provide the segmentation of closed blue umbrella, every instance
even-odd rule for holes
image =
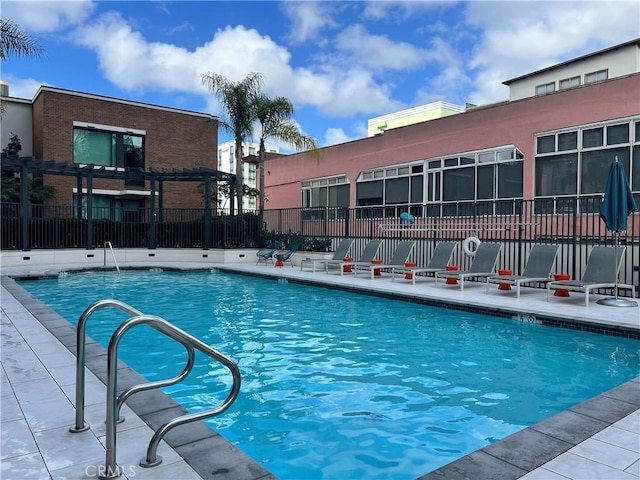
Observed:
[[[627,219],[630,214],[638,209],[633,197],[623,165],[616,157],[609,170],[604,196],[600,211],[600,217],[605,223],[607,229],[615,233],[615,248],[619,249],[619,232],[627,229]],[[606,298],[598,301],[599,304],[610,306],[628,307],[637,306],[636,302],[618,298],[617,277],[617,263],[614,266],[616,273],[616,279],[615,298]],[[618,262],[618,255],[615,255],[616,262]]]
[[[618,232],[627,229],[627,218],[629,214],[637,210],[637,207],[632,194],[623,164],[617,160],[611,164],[608,175],[603,202],[600,211],[600,216],[609,231]]]

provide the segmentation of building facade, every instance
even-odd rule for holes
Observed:
[[[465,107],[455,105],[447,102],[439,101],[428,104],[373,118],[368,120],[368,137],[370,137],[381,134],[390,129],[404,126],[460,113],[465,112]]]
[[[42,86],[31,101],[3,96],[2,101],[6,108],[2,121],[2,145],[6,145],[11,131],[21,138],[23,148],[20,155],[63,164],[102,166],[116,170],[165,171],[203,167],[215,170],[218,133],[217,117],[205,114],[50,87]],[[115,219],[124,218],[122,213],[148,207],[151,188],[143,183],[108,179],[96,179],[93,183],[93,203],[95,210],[103,212],[101,216]],[[202,193],[191,185],[179,182],[167,182],[163,187],[164,208],[202,208]],[[78,194],[86,198],[86,185],[79,193],[77,182],[72,176],[44,175],[43,183],[55,188],[55,196],[48,203],[59,205],[71,205],[76,203]]]
[[[316,161],[308,152],[285,156],[270,162],[264,186],[272,208],[309,207],[393,207],[379,211],[410,209],[414,205],[440,207],[458,202],[545,199],[545,208],[553,210],[556,199],[567,197],[586,198],[603,195],[609,165],[616,157],[623,163],[636,199],[640,198],[640,39],[617,46],[505,82],[513,92],[511,100],[484,106],[468,108],[465,112],[391,129],[385,129],[382,134],[321,149],[320,161]]]
[[[257,172],[259,160],[258,156],[259,152],[259,144],[246,142],[242,146],[243,170],[244,184],[253,189],[257,189],[258,185]],[[233,174],[236,174],[235,153],[235,142],[226,142],[219,145],[218,150],[218,157],[217,170]],[[253,196],[245,196],[243,199],[243,210],[250,211],[256,211],[258,199]],[[218,198],[219,204],[224,209],[235,207],[235,200],[219,193]],[[265,146],[267,154],[279,153],[279,148],[272,146]]]

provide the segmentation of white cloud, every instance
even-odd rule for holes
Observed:
[[[391,20],[395,22],[401,22],[413,16],[444,6],[449,6],[455,3],[450,0],[440,1],[426,0],[398,1],[376,0],[367,2],[363,11],[363,16],[368,19],[373,20]]]
[[[373,35],[368,33],[362,25],[354,25],[346,28],[337,35],[335,42],[336,49],[347,56],[343,61],[375,69],[396,70],[411,69],[424,64],[434,57],[430,52],[416,47],[406,42],[394,42],[385,35]]]
[[[96,52],[104,76],[118,86],[129,91],[173,91],[201,95],[209,101],[212,113],[219,112],[215,100],[201,83],[202,74],[214,72],[224,72],[225,78],[234,81],[242,80],[249,72],[259,72],[263,75],[265,92],[270,95],[284,95],[297,106],[312,105],[326,115],[349,116],[354,114],[386,111],[398,104],[389,100],[390,92],[387,86],[378,84],[369,72],[355,67],[350,69],[322,67],[325,71],[317,72],[307,68],[291,68],[291,55],[287,49],[278,45],[267,36],[260,35],[257,31],[240,26],[218,30],[210,41],[191,51],[168,43],[149,42],[117,13],[111,12],[78,29],[74,37],[78,43]]]
[[[500,82],[558,63],[620,43],[637,38],[639,33],[640,3],[633,1],[589,1],[575,2],[551,1],[469,2],[466,13],[466,22],[481,32],[470,67],[478,70],[475,89],[470,96],[472,102],[481,104],[508,98],[508,90]]]
[[[9,94],[11,97],[32,100],[41,85],[47,85],[47,83],[31,78],[19,78],[9,75],[3,78],[9,85]]]
[[[335,145],[347,142],[353,140],[354,138],[349,137],[342,128],[328,128],[325,133],[325,138],[323,146],[328,146]]]
[[[440,100],[455,103],[463,103],[466,101],[465,94],[471,84],[471,80],[465,70],[464,56],[451,45],[441,38],[435,37],[430,46],[430,50],[437,61],[437,67],[430,71],[434,73],[424,79],[424,86],[417,90],[415,104],[420,105]]]
[[[94,10],[96,6],[94,2],[87,0],[61,1],[39,1],[31,0],[9,1],[2,0],[2,18],[13,20],[23,31],[44,32],[51,32],[62,28],[79,24],[88,18]]]
[[[315,2],[301,1],[296,2],[286,1],[282,3],[283,12],[291,19],[291,29],[288,36],[289,40],[293,43],[302,43],[311,40],[317,40],[322,30],[327,27],[334,28],[336,24],[332,17],[331,4]]]

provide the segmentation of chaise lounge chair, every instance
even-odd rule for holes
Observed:
[[[447,266],[450,262],[456,246],[456,242],[439,242],[435,248],[432,257],[426,266],[407,267],[403,266],[393,267],[391,273],[393,274],[398,273],[411,274],[412,284],[415,285],[416,276],[419,274],[434,274],[439,271],[445,271]],[[392,282],[396,278],[392,275]]]
[[[472,278],[483,278],[495,275],[495,269],[500,252],[502,248],[502,244],[489,243],[481,242],[476,251],[471,265],[467,271],[441,271],[434,274],[436,286],[439,278],[452,278],[459,281],[460,291],[463,291],[465,280]]]
[[[559,248],[559,245],[534,245],[530,252],[525,268],[522,275],[513,275],[491,276],[486,278],[486,292],[489,293],[489,287],[490,283],[515,285],[516,289],[516,297],[520,299],[520,288],[522,284],[536,283],[541,284],[552,281],[551,274]]]
[[[316,271],[316,265],[336,264],[343,261],[347,257],[353,243],[355,239],[343,239],[338,246],[332,258],[330,259],[303,259],[301,262],[300,268],[302,271],[304,264],[310,264],[313,268],[313,273],[317,272]]]
[[[266,264],[267,260],[271,260],[273,264],[273,256],[276,252],[282,246],[282,242],[276,241],[271,245],[257,251],[256,254],[258,258],[256,265],[262,261]]]
[[[382,243],[382,239],[373,239],[368,241],[360,255],[357,261],[352,261],[348,262],[342,261],[332,262],[331,264],[339,267],[340,274],[342,277],[346,270],[349,271],[354,271],[353,268],[344,269],[345,266],[350,267],[357,263],[369,263],[375,258]],[[325,271],[328,273],[329,263],[325,263]]]
[[[273,256],[277,261],[275,266],[283,266],[284,262],[289,261],[292,267],[293,265],[291,258],[298,249],[302,246],[302,242],[296,242],[287,249],[276,252]]]
[[[616,283],[626,247],[611,247],[597,246],[592,249],[588,258],[586,268],[581,280],[564,280],[554,281],[547,283],[547,301],[550,301],[551,290],[563,289],[565,290],[583,292],[585,293],[585,306],[589,305],[589,295],[592,290],[603,288],[620,288],[631,289],[632,297],[635,298],[635,288],[633,285]]]
[[[380,273],[385,270],[392,270],[394,267],[403,266],[409,257],[415,244],[415,240],[404,240],[398,244],[391,258],[387,264],[373,264],[370,262],[356,262],[352,264],[354,271],[354,276],[357,276],[357,271],[362,270],[369,271],[372,281],[376,275],[376,271]]]

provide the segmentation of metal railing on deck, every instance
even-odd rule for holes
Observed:
[[[31,205],[31,217],[25,220],[20,215],[19,204],[2,204],[0,232],[0,246],[2,250],[21,250],[27,249],[92,248],[113,240],[120,248],[232,248],[261,247],[276,240],[291,243],[302,241],[310,251],[331,249],[342,238],[366,239],[373,238],[397,239],[402,238],[415,239],[418,244],[416,252],[431,248],[439,241],[461,241],[470,236],[478,236],[482,241],[505,241],[505,267],[515,271],[524,263],[529,246],[534,243],[557,243],[562,247],[558,256],[558,270],[579,278],[592,245],[613,245],[613,237],[599,217],[602,195],[584,197],[553,197],[530,200],[463,201],[387,206],[299,208],[265,210],[262,216],[254,212],[245,212],[242,221],[222,210],[215,212],[206,231],[203,209],[161,209],[152,223],[149,208],[119,213],[110,209],[93,208],[93,222],[78,217],[73,207]],[[621,245],[626,247],[625,260],[621,270],[621,280],[638,285],[633,268],[640,264],[640,211],[628,216],[628,229],[620,235]],[[398,220],[403,211],[415,216],[415,224],[410,228],[401,227]],[[25,231],[29,232],[27,242],[20,233]],[[93,239],[93,246],[87,243],[89,238]],[[22,228],[26,220],[28,229]]]

